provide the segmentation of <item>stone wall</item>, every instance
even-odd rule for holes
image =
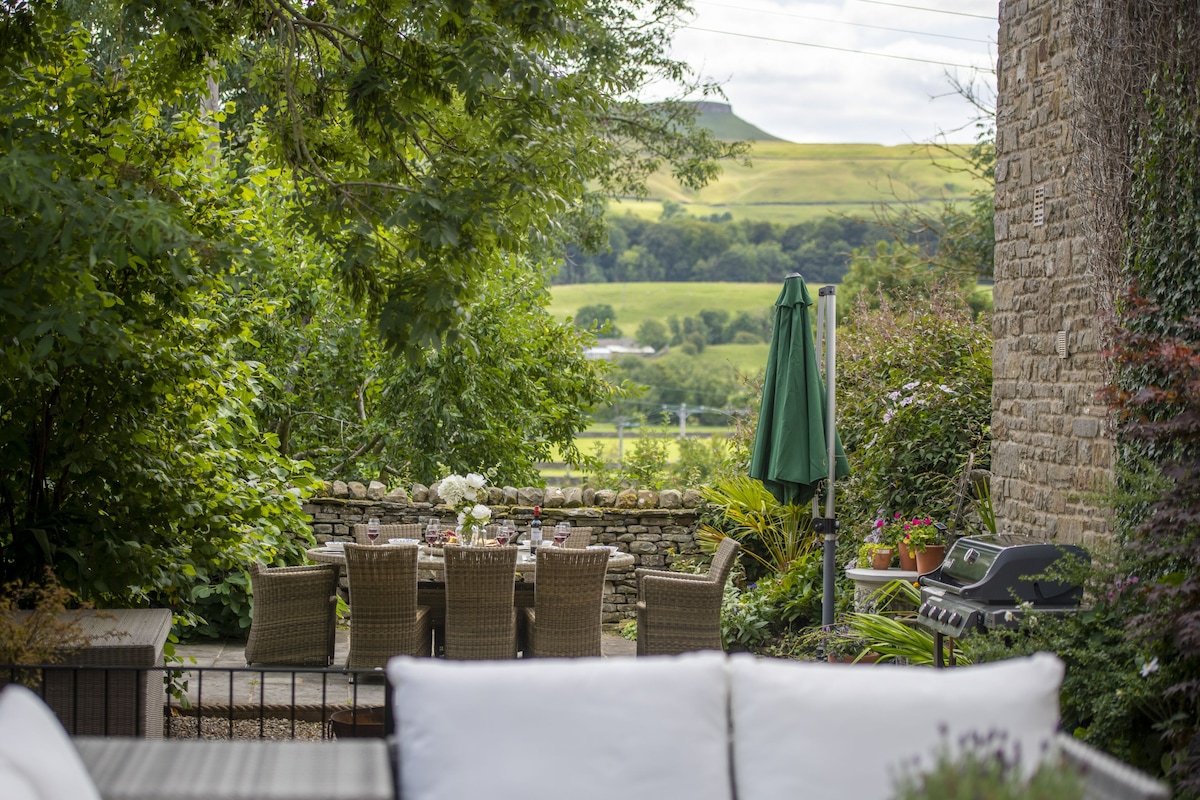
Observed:
[[[1081,221],[1086,204],[1067,190],[1073,173],[1072,101],[1067,75],[1072,51],[1066,5],[1060,0],[1002,0],[1000,7],[995,194],[995,279],[992,491],[1001,530],[1086,545],[1111,530],[1109,518],[1088,501],[1087,494],[1111,478],[1113,453],[1105,406],[1095,398],[1104,378],[1099,337],[1099,308],[1087,268]]]
[[[678,558],[700,553],[695,536],[699,514],[699,494],[692,492],[634,492],[630,494],[596,492],[588,494],[589,505],[582,504],[583,494],[553,489],[517,489],[509,487],[497,490],[496,499],[488,498],[494,520],[515,519],[519,530],[526,531],[533,516],[533,505],[543,505],[541,518],[548,529],[563,520],[575,527],[593,528],[593,543],[613,545],[633,556],[635,565],[625,570],[610,570],[605,589],[602,612],[605,623],[615,623],[636,617],[637,591],[634,572],[638,567],[665,568]],[[335,485],[332,492],[343,496],[314,497],[305,504],[305,511],[311,516],[313,533],[319,542],[353,540],[353,525],[377,517],[382,524],[415,523],[433,515],[452,525],[453,515],[447,506],[438,504],[436,492],[422,486],[383,495],[381,483],[368,487],[345,485],[345,493]],[[514,502],[519,498],[533,502]],[[568,496],[572,505],[564,505]],[[619,497],[623,507],[616,507]]]

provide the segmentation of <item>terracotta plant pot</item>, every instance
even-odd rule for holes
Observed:
[[[927,545],[924,550],[916,552],[916,566],[919,573],[924,574],[932,571],[938,567],[944,559],[945,549],[945,545]]]
[[[917,571],[917,566],[915,552],[907,545],[901,543],[898,547],[901,570],[913,571]]]
[[[854,655],[837,655],[831,654],[827,655],[827,659],[828,663],[839,664],[876,664],[881,657],[879,653],[869,652],[862,657],[862,659],[856,662]]]
[[[890,568],[892,557],[892,552],[889,548],[882,550],[877,550],[872,553],[872,568],[876,570],[886,570]]]

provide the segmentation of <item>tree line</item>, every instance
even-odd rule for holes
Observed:
[[[811,282],[837,283],[846,275],[853,250],[891,237],[888,227],[875,221],[828,215],[816,220],[787,225],[763,221],[733,220],[729,213],[698,218],[681,213],[679,204],[665,203],[663,216],[656,222],[628,214],[609,218],[606,248],[589,254],[579,247],[569,247],[555,281],[562,284],[617,282],[680,281],[778,282],[795,270]]]

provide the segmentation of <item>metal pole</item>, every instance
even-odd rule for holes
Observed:
[[[835,397],[836,375],[836,286],[828,285],[819,289],[818,312],[818,323],[824,322],[823,339],[825,363],[826,401],[826,428],[828,475],[825,487],[824,543],[822,625],[827,629],[834,624],[836,552],[837,530],[834,499],[836,468],[836,427],[835,423],[836,401]]]

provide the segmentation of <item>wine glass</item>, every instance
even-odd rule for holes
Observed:
[[[568,524],[564,522],[556,524],[553,533],[553,541],[557,547],[563,547],[570,534],[570,529]]]
[[[512,531],[506,523],[500,525],[496,532],[495,537],[498,545],[505,546],[509,543],[512,535]]]
[[[368,520],[367,533],[368,541],[374,545],[380,534],[380,521],[376,518],[371,518]]]
[[[427,524],[425,530],[425,542],[431,547],[439,543],[441,537],[440,526],[435,518],[431,518]]]

